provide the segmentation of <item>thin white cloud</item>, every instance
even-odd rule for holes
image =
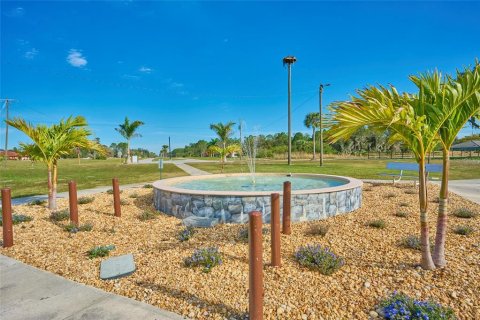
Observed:
[[[86,66],[88,62],[86,58],[85,58],[80,50],[74,49],[70,49],[66,59],[68,63],[74,67],[82,68],[82,67]]]
[[[6,13],[4,14],[9,17],[13,17],[15,18],[24,16],[25,12],[25,9],[22,7],[17,7],[12,9]]]
[[[35,58],[38,55],[39,51],[35,48],[33,48],[25,52],[24,56],[26,59],[30,59],[30,60]]]
[[[140,71],[140,72],[149,74],[150,73],[154,70],[153,69],[148,67],[143,66],[141,67],[140,67],[138,71]]]

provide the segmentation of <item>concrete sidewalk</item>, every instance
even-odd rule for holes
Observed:
[[[102,319],[129,320],[133,319],[152,320],[175,320],[186,319],[181,316],[160,309],[145,303],[110,293],[66,279],[46,271],[40,270],[0,254],[0,319],[19,320],[33,320],[74,319],[91,320]]]

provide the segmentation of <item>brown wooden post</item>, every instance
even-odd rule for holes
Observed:
[[[281,266],[281,259],[280,238],[280,202],[279,197],[280,197],[278,193],[272,193],[271,196],[271,265],[277,267]]]
[[[112,181],[113,188],[114,206],[114,215],[117,217],[121,217],[121,213],[120,196],[119,183],[117,178],[113,178]]]
[[[283,187],[283,213],[282,232],[285,234],[290,235],[291,233],[291,185],[290,181],[285,181]]]
[[[249,320],[263,320],[263,270],[262,223],[262,213],[258,211],[252,211],[249,216]]]
[[[11,191],[8,187],[1,190],[2,200],[2,209],[3,241],[3,247],[9,247],[13,246],[13,226],[12,219],[11,196]]]
[[[70,219],[71,223],[72,223],[78,227],[79,225],[78,213],[77,192],[76,182],[72,180],[72,181],[69,182],[69,199]]]

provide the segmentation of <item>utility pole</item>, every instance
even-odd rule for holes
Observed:
[[[4,154],[5,160],[5,166],[8,159],[8,128],[9,126],[7,122],[9,119],[9,102],[14,101],[14,99],[10,99],[6,98],[4,99],[0,99],[0,101],[5,101],[6,115],[5,138],[5,156]]]
[[[319,136],[320,156],[320,166],[323,166],[323,132],[322,105],[322,98],[324,87],[330,86],[330,84],[320,84],[319,89],[319,128],[320,132]]]
[[[169,135],[169,154],[170,160],[172,160],[171,145],[171,140]]]
[[[291,142],[291,65],[296,62],[297,59],[293,56],[288,56],[284,58],[283,59],[283,65],[287,64],[288,66],[288,165],[291,165],[291,153],[292,149]]]

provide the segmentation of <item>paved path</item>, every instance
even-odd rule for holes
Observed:
[[[133,319],[152,320],[179,320],[184,318],[178,315],[160,309],[145,303],[110,293],[66,279],[46,271],[40,270],[0,254],[0,319],[19,320],[52,320],[56,319],[109,320],[129,320]]]
[[[190,175],[194,176],[203,175],[209,175],[210,173],[196,168],[189,165],[183,161],[172,161],[172,163],[176,165],[176,166]]]

